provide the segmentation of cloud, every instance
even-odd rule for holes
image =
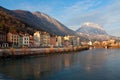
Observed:
[[[63,15],[62,18],[62,19],[66,19],[64,21],[64,23],[68,25],[68,26],[77,25],[79,24],[80,26],[80,23],[84,23],[82,22],[92,19],[89,17],[93,16],[93,18],[95,14],[99,12],[97,11],[94,12],[93,9],[100,5],[102,3],[101,0],[100,1],[96,0],[98,1],[94,0],[92,1],[90,0],[85,0],[87,1],[82,1],[78,2],[73,5],[69,7],[66,7],[64,10],[63,14],[68,14],[67,15]]]
[[[64,15],[65,13],[68,15],[65,15],[61,16],[65,18],[63,19],[62,17],[64,24],[67,24],[65,25],[69,26],[73,28],[74,25],[74,30],[79,28],[81,24],[83,24],[85,22],[92,22],[97,23],[101,25],[106,29],[109,34],[116,35],[118,36],[118,32],[116,32],[116,34],[112,32],[113,29],[117,31],[117,29],[120,29],[119,27],[120,25],[119,20],[120,22],[120,9],[119,11],[120,5],[120,1],[118,0],[109,0],[109,2],[105,4],[104,2],[105,0],[89,0],[85,1],[79,2],[73,5],[74,6],[67,7],[64,11]]]

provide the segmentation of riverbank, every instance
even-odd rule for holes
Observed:
[[[120,49],[120,46],[103,46],[99,45],[101,46],[89,46],[90,49],[96,48],[100,48],[113,49]]]
[[[71,47],[57,48],[24,48],[26,47],[18,49],[14,48],[6,49],[0,49],[0,58],[12,58],[23,57],[27,56],[40,55],[48,55],[62,53],[67,52],[78,51],[87,50],[90,48],[87,46],[79,46],[75,47]]]

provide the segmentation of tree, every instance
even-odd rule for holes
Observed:
[[[9,32],[16,32],[16,28],[13,26],[12,26],[9,28]]]

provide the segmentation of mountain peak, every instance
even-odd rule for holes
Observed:
[[[41,20],[41,22],[49,27],[49,31],[50,29],[54,30],[54,32],[59,33],[59,30],[62,31],[60,32],[61,34],[65,33],[65,34],[73,34],[74,36],[75,32],[69,29],[58,21],[57,20],[44,13],[40,12],[39,11],[33,12],[34,15],[37,16]],[[61,32],[62,32],[62,33]]]
[[[48,20],[53,18],[44,13],[38,11],[34,11],[36,12],[33,12],[33,14],[40,18],[47,18]]]
[[[89,22],[84,23],[78,30],[75,31],[82,33],[88,34],[101,35],[107,35],[107,34],[103,27],[98,24]]]
[[[90,22],[86,22],[81,26],[84,27],[90,27],[99,29],[104,30],[103,27],[98,24]]]
[[[42,12],[36,11],[32,13],[35,15],[39,15],[44,14]]]

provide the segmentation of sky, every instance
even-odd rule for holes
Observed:
[[[120,4],[120,0],[0,0],[0,6],[4,7],[8,9],[13,10],[19,9],[31,11],[32,12],[37,11],[42,12],[56,19],[69,28],[73,30],[78,30],[76,29],[80,28],[83,23],[88,22],[96,23],[100,25],[106,30],[108,34],[115,36],[119,36],[120,37]]]

